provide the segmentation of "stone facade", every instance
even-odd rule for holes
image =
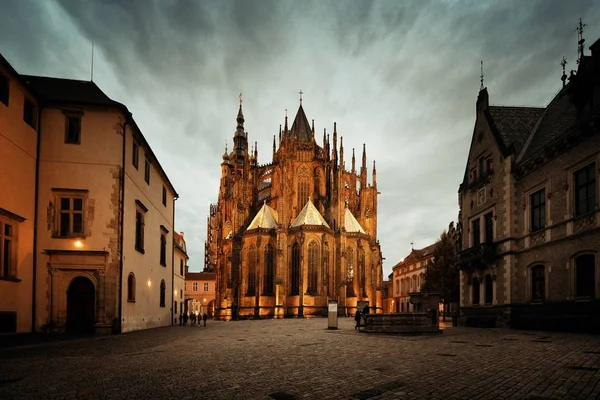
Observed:
[[[432,244],[422,249],[413,249],[409,255],[393,267],[392,272],[392,281],[393,289],[392,293],[393,299],[392,312],[406,312],[415,311],[414,306],[409,302],[410,298],[409,293],[420,292],[421,287],[425,279],[425,273],[426,267],[429,262],[433,262],[433,250],[436,244]]]
[[[194,313],[197,315],[201,315],[205,312],[211,319],[215,314],[216,303],[215,300],[216,274],[213,272],[203,271],[205,272],[186,272],[185,287],[185,294],[186,310],[189,314]]]
[[[13,261],[7,279],[0,279],[0,316],[16,312],[17,322],[15,332],[40,330],[107,333],[140,329],[171,324],[172,318],[173,268],[172,243],[175,191],[127,108],[107,97],[93,82],[20,75],[0,55],[0,101],[7,87],[3,82],[8,81],[9,104],[13,111],[6,111],[4,102],[0,103],[0,127],[5,125],[0,140],[7,138],[18,147],[2,145],[0,151],[7,150],[6,159],[12,161],[0,175],[10,189],[10,196],[0,198],[0,221],[5,225],[7,218],[15,221]],[[140,225],[137,221],[140,208],[143,212]],[[15,118],[20,113],[26,127]]]
[[[272,162],[259,166],[257,150],[248,151],[248,135],[244,130],[244,118],[240,101],[233,151],[223,154],[218,203],[211,207],[209,222],[211,242],[207,243],[209,265],[214,265],[217,282],[216,313],[219,318],[243,317],[264,318],[292,316],[326,315],[328,300],[337,300],[340,314],[352,313],[358,301],[369,301],[371,308],[380,312],[382,305],[382,258],[377,236],[377,190],[375,166],[373,162],[372,183],[367,185],[366,151],[363,144],[362,164],[358,175],[353,149],[351,171],[345,171],[343,137],[338,151],[338,132],[334,123],[333,142],[324,131],[321,147],[315,139],[314,121],[310,126],[301,104],[290,130],[286,117],[284,127],[273,140]]]
[[[600,46],[598,40],[591,48],[592,56],[582,54],[578,69],[546,108],[490,106],[487,89],[481,89],[477,102],[475,126],[464,179],[459,189],[460,220],[461,308],[460,322],[469,325],[502,326],[560,329],[599,330],[600,322],[596,317],[600,295],[600,173],[600,110],[599,106]]]

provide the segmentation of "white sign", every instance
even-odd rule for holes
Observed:
[[[328,307],[328,311],[331,312],[337,312],[337,303],[329,303]]]

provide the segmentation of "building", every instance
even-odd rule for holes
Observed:
[[[174,257],[173,292],[173,318],[175,324],[179,323],[179,317],[185,310],[185,298],[184,294],[185,290],[185,274],[187,270],[187,262],[189,258],[187,254],[187,249],[184,237],[184,232],[178,233],[174,231]]]
[[[309,124],[301,103],[290,129],[286,115],[284,126],[273,139],[272,161],[263,165],[258,164],[258,152],[256,142],[252,151],[248,147],[248,134],[244,130],[241,97],[232,152],[223,153],[218,201],[214,210],[211,236],[215,242],[208,259],[214,260],[217,280],[217,315],[223,319],[240,316],[258,318],[316,315],[327,315],[328,300],[336,300],[340,314],[352,313],[358,301],[368,301],[374,312],[382,308],[382,258],[377,236],[377,191],[375,163],[373,167],[371,184],[367,184],[366,150],[363,144],[361,169],[357,175],[353,148],[350,172],[345,169],[343,138],[340,137],[338,154],[338,132],[334,122],[333,142],[324,131],[321,145],[317,144],[314,123]]]
[[[0,331],[5,332],[25,332],[43,330],[107,333],[141,329],[171,324],[172,318],[172,245],[174,202],[178,195],[125,105],[112,100],[93,82],[23,75],[16,72],[4,58],[0,55],[0,155],[5,161],[0,172],[0,222],[2,226],[2,274],[0,278]]]
[[[409,293],[420,292],[421,287],[425,279],[425,271],[428,263],[433,262],[433,250],[436,244],[432,244],[422,249],[412,249],[408,256],[393,267],[392,272],[393,291],[392,312],[409,312],[414,311],[414,306],[409,302],[410,298]]]
[[[211,318],[215,315],[215,299],[216,277],[216,273],[204,271],[205,272],[186,272],[185,279],[185,300],[187,307],[186,309],[189,314],[194,313],[197,315],[201,315],[205,313]]]
[[[489,105],[488,90],[482,86],[477,100],[475,125],[463,181],[459,189],[461,310],[458,323],[481,326],[506,326],[543,329],[599,330],[600,266],[600,214],[598,205],[600,197],[600,40],[590,46],[591,55],[584,55],[581,35],[578,68],[568,79],[563,67],[563,86],[546,107],[535,108],[495,106]]]
[[[394,311],[393,304],[394,306],[394,299],[392,295],[393,290],[393,286],[391,278],[393,274],[388,275],[388,280],[383,281],[382,286],[382,313],[393,313]]]

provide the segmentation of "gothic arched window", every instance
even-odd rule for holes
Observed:
[[[326,243],[323,247],[323,259],[322,274],[322,278],[323,286],[324,284],[327,288],[327,295],[331,294],[330,293],[330,289],[329,288],[330,282],[328,282],[329,266],[329,249],[327,244]]]
[[[291,268],[291,272],[290,277],[291,275],[290,290],[290,295],[299,295],[300,287],[300,248],[299,243],[295,242],[292,247]]]
[[[354,290],[354,277],[355,273],[354,268],[354,258],[353,249],[350,247],[348,247],[346,257],[347,262],[346,285],[347,286],[346,295],[348,297],[356,297]]]
[[[256,264],[257,260],[256,255],[256,249],[254,245],[252,245],[248,253],[248,274],[247,291],[246,296],[254,296],[256,293]]]
[[[360,281],[359,279],[360,288],[363,297],[366,297],[366,281],[365,260],[365,254],[363,249],[360,249],[358,254],[359,260],[359,265],[360,277],[359,275]]]
[[[264,263],[265,271],[263,287],[263,295],[273,295],[274,291],[274,253],[272,244],[267,244],[265,248],[264,255]]]
[[[231,288],[232,286],[232,264],[231,255],[232,254],[228,253],[225,258],[226,260],[226,276],[227,288]]]
[[[318,292],[317,288],[318,280],[318,263],[319,249],[317,243],[313,240],[308,247],[308,285],[307,292],[311,294],[317,294]]]

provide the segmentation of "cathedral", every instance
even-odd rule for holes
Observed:
[[[372,182],[368,184],[366,149],[363,143],[361,167],[357,174],[353,148],[350,172],[345,169],[343,139],[341,135],[338,151],[338,133],[334,122],[332,140],[324,129],[321,145],[317,143],[313,121],[310,125],[302,106],[302,100],[290,129],[286,114],[284,126],[279,128],[279,135],[273,137],[272,161],[266,164],[258,164],[257,142],[249,152],[241,95],[232,152],[225,151],[222,157],[218,202],[211,205],[207,225],[207,241],[205,245],[205,270],[216,271],[216,316],[221,319],[242,318],[276,318],[327,315],[329,301],[336,300],[339,315],[353,315],[359,302],[368,302],[371,312],[382,312],[382,257],[377,235],[377,189],[375,163],[373,161]]]

